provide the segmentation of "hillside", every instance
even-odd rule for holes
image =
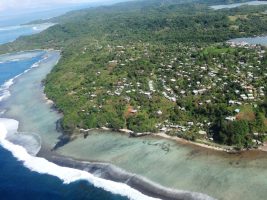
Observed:
[[[59,24],[37,35],[22,37],[12,43],[0,47],[1,52],[22,50],[38,48],[52,48],[62,50],[62,59],[45,81],[45,91],[50,99],[54,101],[58,109],[64,113],[62,125],[66,133],[80,132],[82,130],[106,126],[115,130],[125,128],[138,132],[157,132],[161,130],[171,135],[175,135],[192,140],[213,138],[217,142],[224,144],[250,147],[255,145],[255,141],[263,141],[266,128],[266,102],[265,97],[267,56],[264,48],[224,44],[228,39],[239,37],[267,34],[267,19],[265,11],[267,6],[245,6],[233,9],[216,11],[209,8],[210,3],[220,4],[226,1],[215,1],[151,0],[122,3],[112,6],[88,9],[79,12],[75,11],[51,20]],[[247,119],[242,117],[248,109],[253,117]],[[227,117],[235,117],[238,113],[241,113],[238,119],[230,122]]]

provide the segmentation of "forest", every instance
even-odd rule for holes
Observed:
[[[255,147],[264,141],[267,128],[267,101],[266,96],[267,80],[267,57],[266,48],[261,46],[236,45],[225,42],[233,38],[267,34],[267,18],[266,14],[267,6],[244,6],[231,9],[213,10],[209,5],[237,2],[243,1],[207,0],[184,1],[180,0],[151,0],[149,1],[135,1],[71,12],[49,20],[58,24],[37,35],[20,37],[15,42],[0,46],[0,53],[39,48],[61,50],[62,58],[45,80],[45,94],[56,103],[57,109],[64,114],[61,124],[67,134],[78,133],[82,130],[94,128],[108,127],[114,130],[127,129],[137,132],[161,132],[195,141],[206,141],[244,148]]]

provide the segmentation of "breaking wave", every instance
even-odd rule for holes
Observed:
[[[38,67],[39,67],[40,63],[44,61],[48,57],[44,57],[44,58],[35,63],[29,68],[23,72],[5,82],[1,87],[0,85],[0,102],[8,98],[11,94],[9,90],[10,87],[14,84],[14,80],[21,76],[22,75],[26,73],[32,69]]]
[[[12,31],[21,29],[26,28],[31,28],[35,31],[41,31],[46,29],[56,24],[54,23],[43,23],[41,24],[36,24],[22,25],[12,26],[0,27],[0,32],[3,31]]]
[[[27,143],[24,143],[24,147],[20,145],[13,143],[7,139],[16,136],[19,123],[18,121],[11,119],[0,118],[0,145],[12,153],[12,154],[18,161],[22,162],[24,166],[32,171],[57,177],[65,184],[73,183],[74,182],[83,180],[87,181],[96,187],[101,188],[109,192],[123,196],[127,197],[132,200],[155,200],[159,198],[153,198],[143,194],[137,190],[124,183],[116,182],[97,177],[90,173],[86,171],[76,169],[68,167],[63,167],[49,161],[43,158],[32,155],[27,150]],[[145,187],[146,189],[155,190],[162,193],[162,195],[166,195],[167,199],[192,199],[207,200],[211,200],[212,198],[206,195],[198,193],[192,193],[184,191],[173,191],[169,189],[164,188],[148,181],[137,176],[133,176],[135,177],[131,177],[131,184],[137,184],[141,187]],[[127,172],[124,171],[112,166],[113,165],[107,165],[105,168],[109,170],[109,174],[114,174],[118,177],[124,177],[124,178],[128,176]],[[29,137],[27,140],[29,141]]]
[[[5,31],[16,30],[21,28],[21,26],[8,26],[6,27],[0,27],[0,31]]]
[[[156,199],[147,196],[125,184],[111,181],[99,178],[85,171],[75,169],[67,167],[62,167],[55,164],[43,158],[33,156],[29,154],[25,148],[19,145],[14,144],[5,138],[9,137],[17,132],[18,125],[18,121],[11,119],[6,119],[2,118],[0,121],[0,144],[6,149],[11,152],[14,157],[19,161],[23,162],[24,166],[33,171],[37,172],[41,174],[46,174],[57,177],[62,180],[64,184],[68,184],[76,181],[85,180],[92,184],[96,187],[101,188],[105,190],[114,194],[117,194],[128,197],[129,199],[138,200],[142,200],[144,199],[149,200]]]
[[[0,118],[0,145],[12,153],[12,154],[18,161],[22,162],[24,166],[32,171],[42,174],[45,174],[57,177],[65,184],[71,183],[84,180],[98,188],[101,188],[112,193],[127,197],[132,200],[155,200],[160,199],[147,196],[148,195],[162,198],[163,199],[168,199],[208,200],[214,199],[204,194],[179,190],[174,190],[166,188],[151,182],[143,177],[129,173],[115,166],[108,164],[81,162],[69,159],[62,158],[51,162],[44,158],[38,157],[36,156],[41,148],[41,139],[38,134],[18,133],[19,122],[13,119]],[[4,83],[0,88],[0,102],[10,96],[9,88],[14,84],[14,80],[20,76],[26,73],[33,68],[38,67],[43,60],[48,59],[45,57],[34,64],[22,73]],[[85,171],[84,165],[88,169]],[[79,168],[80,164],[84,167]],[[62,164],[67,167],[60,166]]]

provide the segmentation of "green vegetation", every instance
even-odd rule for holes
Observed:
[[[1,52],[14,51],[37,48],[53,48],[62,50],[62,58],[45,81],[45,91],[50,99],[55,101],[57,108],[65,114],[61,124],[67,133],[71,133],[75,130],[102,127],[107,127],[117,130],[123,128],[127,128],[137,132],[153,132],[162,131],[192,140],[200,138],[213,139],[217,142],[229,145],[234,145],[240,148],[254,146],[264,141],[266,129],[267,102],[264,98],[266,92],[267,56],[264,47],[226,44],[225,41],[231,38],[250,36],[267,33],[267,27],[266,6],[246,6],[238,8],[215,11],[208,7],[213,1],[207,1],[151,0],[151,1],[123,3],[109,7],[95,8],[71,13],[51,20],[58,24],[39,34],[20,38],[14,42],[0,47]],[[226,2],[218,0],[217,4]]]

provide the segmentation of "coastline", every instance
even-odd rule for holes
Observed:
[[[15,51],[16,52],[11,51],[3,54],[0,54],[1,58],[3,56],[14,55],[26,53],[30,53],[38,51],[51,52],[49,51],[60,52],[62,51],[54,49],[53,48],[49,49],[40,49],[36,48],[38,49],[27,50]]]
[[[185,144],[192,145],[216,151],[220,151],[230,153],[238,153],[246,151],[255,150],[257,150],[267,152],[267,142],[264,143],[256,148],[242,149],[238,150],[233,146],[221,145],[217,143],[203,140],[204,141],[192,141],[176,136],[172,136],[167,134],[163,132],[156,132],[158,133],[151,132],[137,133],[125,128],[123,129],[115,130],[111,128],[103,127],[99,127],[101,128],[81,129],[83,128],[79,129],[78,128],[74,130],[73,137],[70,137],[70,142],[72,138],[74,138],[80,134],[84,134],[85,139],[91,131],[111,131],[115,133],[120,133],[129,134],[130,137],[141,137],[145,136],[162,138],[170,140],[177,142],[181,144]],[[63,114],[56,109],[56,103],[47,97],[45,93],[44,94],[44,98],[48,105],[49,104],[56,111],[61,114]],[[241,45],[242,47],[243,45],[252,47],[256,45],[252,44],[248,44],[250,43],[242,44],[244,42],[239,42],[233,41],[231,41],[236,39],[232,39],[226,42],[237,46]],[[263,33],[262,37],[261,35],[254,38],[267,37],[267,35]],[[266,47],[266,46],[261,44],[261,46]],[[63,136],[65,135],[63,132]],[[255,37],[250,37],[253,38]]]
[[[267,143],[265,143],[261,146],[260,146],[256,149],[244,149],[238,150],[233,147],[230,146],[220,147],[219,144],[213,143],[209,144],[198,142],[191,141],[177,136],[171,136],[163,132],[153,133],[148,132],[142,133],[136,133],[128,129],[124,129],[114,130],[110,128],[104,127],[100,127],[102,128],[83,129],[79,129],[80,134],[84,135],[85,138],[89,135],[91,131],[110,131],[114,133],[118,133],[127,134],[131,137],[135,138],[136,137],[142,137],[146,136],[151,137],[156,137],[165,139],[177,142],[180,144],[191,145],[196,146],[207,149],[221,152],[234,153],[238,153],[246,151],[255,150],[257,150],[267,152]],[[52,105],[56,104],[52,101],[48,99],[46,99],[47,103]],[[79,134],[74,134],[73,137],[79,136]]]
[[[128,129],[124,129],[114,130],[110,128],[104,127],[100,127],[102,128],[83,129],[79,129],[81,135],[82,134],[83,134],[85,138],[89,135],[91,131],[111,131],[115,133],[129,134],[129,137],[142,137],[146,136],[151,137],[155,137],[162,138],[170,140],[177,142],[181,144],[188,144],[198,146],[203,148],[210,149],[216,151],[221,151],[229,153],[238,153],[244,151],[242,150],[238,151],[231,147],[223,148],[215,145],[217,144],[215,142],[214,145],[210,145],[198,142],[195,142],[181,138],[180,137],[167,135],[167,134],[162,132],[154,133],[146,133],[148,132],[142,133],[135,133],[132,131]],[[48,99],[46,99],[47,103],[50,104],[55,105],[53,101]],[[76,136],[74,133],[74,137]]]
[[[142,137],[146,136],[151,137],[156,137],[166,139],[177,142],[181,144],[197,146],[203,148],[215,151],[230,153],[239,153],[247,151],[256,150],[262,151],[263,152],[267,152],[267,142],[255,149],[244,149],[238,150],[233,147],[229,146],[221,147],[217,144],[215,143],[209,144],[198,142],[191,141],[177,136],[171,136],[163,132],[152,133],[152,132],[139,133],[135,133],[134,131],[124,128],[125,129],[114,130],[111,128],[106,127],[102,127],[100,128],[82,129],[78,129],[79,134],[73,134],[69,141],[70,141],[81,134],[85,138],[89,135],[91,131],[110,131],[114,133],[118,133],[127,134],[131,137]],[[62,114],[57,110],[55,106],[56,106],[55,102],[53,100],[49,99],[45,93],[43,93],[45,102],[52,107],[54,108],[52,109],[58,113],[58,114]],[[65,135],[63,129],[62,136],[64,136]]]
[[[266,141],[263,145],[258,148],[260,151],[267,152],[267,143]]]
[[[198,142],[195,142],[191,141],[181,138],[180,138],[176,136],[170,136],[164,133],[157,133],[152,135],[154,135],[154,136],[163,138],[171,140],[184,144],[188,144],[197,146],[216,151],[223,151],[229,153],[237,153],[240,151],[237,151],[232,148],[228,149],[230,148],[224,148],[215,146],[216,144],[214,146]]]
[[[61,166],[70,167],[81,170],[89,172],[95,175],[104,179],[125,183],[135,189],[141,192],[146,195],[153,197],[160,198],[168,200],[184,199],[210,199],[206,197],[204,198],[205,194],[193,192],[181,191],[164,187],[141,176],[135,174],[129,173],[122,169],[112,164],[106,163],[96,162],[92,162],[78,159],[74,157],[67,157],[63,155],[56,154],[55,152],[45,153],[41,150],[40,156],[45,158],[52,162]],[[214,146],[197,142],[193,142],[185,139],[174,136],[170,136],[164,133],[150,133],[145,136],[152,137],[157,137],[175,141],[181,144],[197,146],[203,148],[215,151],[231,153],[240,153],[247,150],[238,151],[231,149],[227,149]],[[100,127],[102,128],[97,128],[85,130],[83,131],[90,133],[90,131],[100,130],[101,131],[111,131],[115,133],[122,133],[127,134],[134,133],[130,130],[126,129],[121,129],[117,131],[113,131],[112,129],[104,127]],[[47,104],[51,105],[51,109],[59,113],[56,108],[52,108],[55,103],[47,97],[44,92],[44,98]],[[263,151],[267,151],[262,148],[256,150]],[[144,136],[141,135],[137,137]]]
[[[96,176],[104,179],[122,183],[125,183],[132,188],[144,194],[152,197],[165,199],[168,200],[186,199],[190,200],[201,199],[214,199],[204,194],[180,190],[173,190],[162,186],[156,183],[152,182],[145,178],[141,176],[134,174],[129,173],[112,164],[98,163],[92,163],[69,158],[56,154],[55,151],[47,150],[47,153],[43,153],[46,146],[42,144],[41,151],[37,155],[38,157],[46,159],[60,166],[73,168],[78,169],[89,172],[102,171],[101,176]],[[43,91],[41,93],[44,101],[52,108],[54,102],[48,99]],[[38,63],[41,64],[46,59],[43,59]],[[55,108],[54,111],[58,112]],[[31,70],[27,70],[28,73]],[[44,87],[39,87],[42,89]]]
[[[57,155],[51,156],[43,154],[42,149],[39,155],[57,164],[84,170],[92,170],[92,172],[101,172],[101,177],[111,180],[131,184],[130,186],[146,194],[149,194],[158,197],[160,197],[156,195],[161,195],[162,192],[165,196],[162,197],[165,199],[183,199],[185,198],[190,199],[194,199],[191,194],[199,195],[203,195],[199,193],[194,193],[182,191],[177,191],[162,187],[145,179],[142,177],[128,173],[123,170],[121,170],[113,165],[109,164],[103,164],[96,162],[97,163],[92,162],[92,163],[84,161],[80,161],[77,159],[73,159],[65,157],[62,155]],[[195,145],[203,148],[210,149],[218,151],[223,151],[223,150],[212,147],[211,146],[193,142],[183,139],[177,137],[169,136],[165,134],[159,133],[155,133],[147,137],[159,137],[175,141],[181,144],[190,145]],[[54,102],[49,100],[41,90],[42,96],[47,103],[52,104]],[[120,130],[126,132],[124,133],[129,133],[129,130]],[[103,131],[108,129],[102,128]],[[51,109],[55,111],[57,109]],[[95,174],[99,176],[99,173]],[[97,130],[102,130],[100,129],[94,129]],[[54,154],[55,152],[50,153]]]
[[[135,189],[145,195],[155,198],[159,198],[163,200],[212,200],[215,199],[205,194],[200,193],[174,189],[165,187],[157,183],[151,181],[146,178],[136,174],[130,173],[110,163],[92,162],[64,156],[48,150],[41,149],[37,156],[43,157],[51,162],[56,164],[60,166],[73,168],[88,172],[96,176],[104,179],[126,184],[132,188]]]

